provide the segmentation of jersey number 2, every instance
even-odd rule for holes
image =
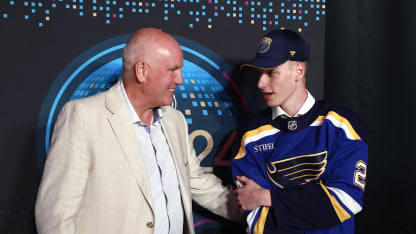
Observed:
[[[357,168],[354,173],[354,184],[361,188],[364,192],[365,189],[366,179],[367,168],[367,164],[364,161],[360,160],[356,163],[355,167]]]

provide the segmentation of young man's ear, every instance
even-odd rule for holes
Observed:
[[[298,81],[302,79],[302,77],[304,77],[306,71],[306,67],[304,63],[297,63],[295,68],[296,72],[296,81]]]
[[[301,63],[298,63],[296,67],[296,70],[297,74],[302,75],[304,75],[305,71],[305,64]]]
[[[147,71],[145,67],[145,62],[143,61],[138,61],[135,65],[135,70],[136,78],[139,83],[141,83],[145,82],[147,73]]]

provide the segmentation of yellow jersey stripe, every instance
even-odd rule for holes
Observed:
[[[319,184],[325,192],[329,198],[336,213],[340,221],[343,222],[347,219],[351,218],[350,214],[342,207],[336,199],[328,190],[323,184],[321,180],[319,183]]]
[[[262,207],[262,209],[259,217],[254,228],[253,233],[254,234],[263,234],[264,230],[264,228],[266,221],[269,210],[269,207]]]
[[[331,112],[328,112],[327,116],[320,116],[310,125],[313,126],[318,126],[322,125],[322,121],[326,119],[330,120],[336,127],[340,127],[341,128],[345,131],[348,138],[355,140],[361,140],[360,136],[359,136],[350,123],[347,119],[341,116],[335,112],[333,111],[329,111]]]
[[[276,133],[280,131],[271,125],[269,123],[268,125],[264,125],[256,129],[246,132],[243,136],[241,140],[241,144],[238,152],[234,159],[239,159],[244,157],[245,155],[245,145],[246,145],[251,142],[256,141],[264,137],[275,134]]]

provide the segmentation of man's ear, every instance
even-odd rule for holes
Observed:
[[[135,65],[135,72],[136,78],[139,83],[142,83],[146,81],[147,70],[146,70],[145,66],[145,62],[143,61],[137,61]]]
[[[302,75],[304,75],[305,71],[306,71],[305,66],[306,65],[302,63],[298,63],[296,67],[296,70],[297,74]]]
[[[296,82],[301,80],[304,76],[306,71],[306,67],[304,63],[297,63],[295,68],[296,74]]]

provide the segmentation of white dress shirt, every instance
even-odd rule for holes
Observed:
[[[183,209],[175,165],[171,153],[161,126],[160,121],[163,117],[160,109],[154,109],[150,127],[141,121],[128,98],[123,85],[121,81],[121,88],[132,119],[132,121],[148,175],[152,196],[155,217],[154,234],[169,234],[183,233],[184,218]]]
[[[297,113],[293,116],[291,116],[284,111],[280,106],[275,106],[271,107],[272,111],[272,120],[273,120],[279,116],[288,117],[298,117],[298,116],[306,114],[313,106],[315,103],[315,98],[311,95],[309,91],[307,91],[307,98]]]

